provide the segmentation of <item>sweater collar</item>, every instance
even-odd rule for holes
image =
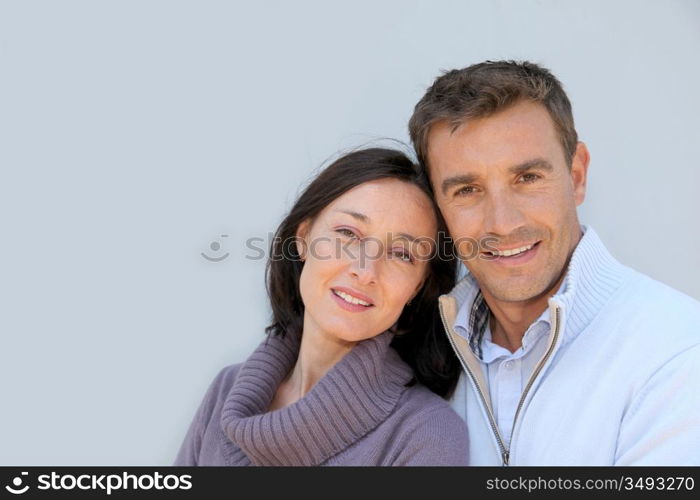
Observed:
[[[228,455],[231,461],[242,461],[236,447],[255,465],[287,466],[292,465],[316,466],[351,445],[378,426],[393,410],[413,375],[411,370],[390,346],[393,334],[387,331],[377,336],[360,342],[326,373],[303,398],[288,406],[271,412],[267,410],[279,385],[295,364],[300,349],[300,337],[292,335],[268,337],[241,367],[234,384],[223,405],[221,424],[224,433],[235,446],[230,447]]]
[[[560,306],[566,315],[566,327],[564,331],[563,343],[573,339],[587,327],[609,301],[615,291],[620,288],[631,269],[623,265],[611,255],[593,228],[584,226],[584,235],[573,253],[565,279],[566,281],[563,293],[558,293],[548,301],[551,310],[555,304]]]
[[[608,251],[593,228],[589,226],[581,226],[584,233],[573,253],[560,289],[549,301],[549,310],[557,304],[567,316],[563,342],[567,342],[584,330],[622,283],[630,269],[618,262]],[[472,304],[479,293],[479,287],[474,277],[467,271],[465,276],[448,295],[456,301],[455,312],[465,304]],[[450,323],[454,326],[454,317]]]

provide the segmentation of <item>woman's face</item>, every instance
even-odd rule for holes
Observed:
[[[305,306],[304,323],[304,335],[310,330],[343,342],[356,342],[378,335],[396,323],[405,305],[421,288],[428,269],[429,257],[434,252],[437,227],[434,213],[428,197],[417,186],[395,179],[382,179],[361,184],[342,195],[323,210],[314,220],[302,223],[297,232],[300,253],[305,260],[300,279],[300,293]]]

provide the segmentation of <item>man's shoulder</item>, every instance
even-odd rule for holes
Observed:
[[[618,345],[632,344],[655,351],[658,355],[669,356],[700,344],[700,302],[682,292],[638,271],[631,270],[625,283],[612,298],[603,312],[605,328],[609,333],[613,333]],[[604,323],[598,323],[599,327]]]
[[[653,316],[665,322],[672,320],[684,322],[690,322],[696,326],[700,326],[700,302],[686,294],[639,271],[631,270],[627,283],[620,291],[620,306],[625,305],[635,310],[638,314],[646,316]]]
[[[667,311],[663,316],[674,315],[680,320],[696,323],[700,318],[700,302],[682,292],[620,262],[611,255],[593,228],[588,227],[580,245],[579,270],[586,277],[587,285],[585,292],[576,299],[585,301],[587,297],[593,296],[592,304],[596,303],[595,297],[605,297],[606,309],[613,312],[620,310],[627,314],[631,311],[637,315],[660,318],[659,311]],[[615,290],[609,296],[607,291]]]

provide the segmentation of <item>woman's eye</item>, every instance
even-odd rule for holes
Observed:
[[[355,238],[356,234],[351,230],[347,228],[338,228],[340,229],[336,229],[336,232],[344,236],[351,238]]]
[[[407,252],[403,251],[395,251],[393,254],[395,258],[405,262],[413,263],[413,259],[411,255]]]

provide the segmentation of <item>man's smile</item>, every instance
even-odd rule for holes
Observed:
[[[508,249],[496,249],[489,251],[482,252],[483,259],[492,262],[505,265],[522,265],[532,260],[537,255],[541,241],[532,243]]]

